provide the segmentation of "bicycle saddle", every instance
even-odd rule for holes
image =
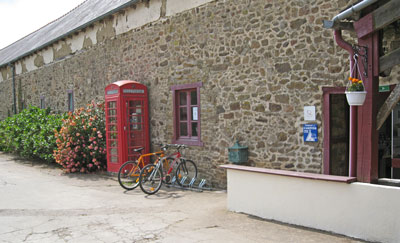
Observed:
[[[140,152],[144,149],[142,146],[141,148],[133,149],[134,152]]]

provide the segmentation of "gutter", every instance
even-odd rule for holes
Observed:
[[[365,8],[369,6],[378,1],[379,0],[365,0],[347,9],[341,13],[335,16],[332,20],[334,22],[336,22],[345,19],[349,17],[353,14],[360,11]]]
[[[94,23],[111,15],[129,6],[130,5],[135,4],[141,1],[142,0],[132,0],[128,2],[92,20],[68,32],[36,48],[22,55],[15,58],[8,62],[8,65],[10,65],[10,63],[14,63],[21,59],[34,53],[58,41],[63,39],[68,36],[72,34],[89,26]],[[7,65],[7,64],[2,64],[0,67],[1,68]]]
[[[331,29],[340,29],[353,31],[354,30],[353,23],[351,22],[341,22],[339,21],[349,17],[355,13],[359,12],[363,9],[379,1],[380,0],[364,0],[353,6],[345,10],[339,14],[335,16],[332,20],[323,20],[323,24],[324,28]]]

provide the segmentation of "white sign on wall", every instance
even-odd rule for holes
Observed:
[[[192,107],[193,119],[195,121],[199,120],[198,119],[198,107]]]
[[[315,121],[316,119],[315,106],[304,106],[304,120],[307,121]]]

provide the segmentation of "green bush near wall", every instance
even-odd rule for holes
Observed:
[[[57,148],[56,143],[56,139],[54,133],[61,128],[62,123],[62,119],[66,117],[66,114],[51,114],[50,109],[42,109],[30,106],[20,113],[11,117],[9,117],[0,122],[0,150],[6,152],[15,153],[23,157],[43,160],[49,162],[54,162],[53,151]]]

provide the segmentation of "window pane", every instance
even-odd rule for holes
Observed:
[[[108,115],[111,116],[115,116],[116,114],[116,110],[111,109],[108,111]]]
[[[109,123],[116,123],[117,122],[117,118],[115,117],[109,117],[108,119]]]
[[[130,125],[130,130],[142,130],[142,127],[140,123],[136,123],[138,124],[134,124]]]
[[[187,96],[186,92],[180,92],[179,95],[179,104],[182,105],[186,105],[187,103]]]
[[[110,154],[113,155],[117,155],[118,153],[118,152],[117,148],[111,148],[110,150]]]
[[[112,156],[111,159],[112,164],[113,163],[117,163],[118,161],[118,157],[116,157]]]
[[[187,119],[187,108],[185,107],[181,108],[180,109],[180,116],[179,114],[180,121],[186,121]]]
[[[132,107],[141,107],[141,101],[140,100],[136,100],[134,101],[129,101],[129,106]]]
[[[198,135],[198,123],[192,123],[192,136],[197,137]]]
[[[45,108],[45,100],[43,96],[40,100],[40,108],[43,109]]]
[[[108,130],[109,132],[116,131],[117,131],[117,126],[115,125],[109,125]]]
[[[187,123],[180,123],[180,136],[188,136],[188,130]]]
[[[108,102],[108,108],[116,108],[116,102],[115,101],[112,101]]]
[[[74,107],[73,104],[74,106],[73,101],[73,95],[72,93],[68,93],[68,109],[69,111],[73,111]]]
[[[191,105],[197,105],[197,91],[195,90],[193,91],[191,91]]]

